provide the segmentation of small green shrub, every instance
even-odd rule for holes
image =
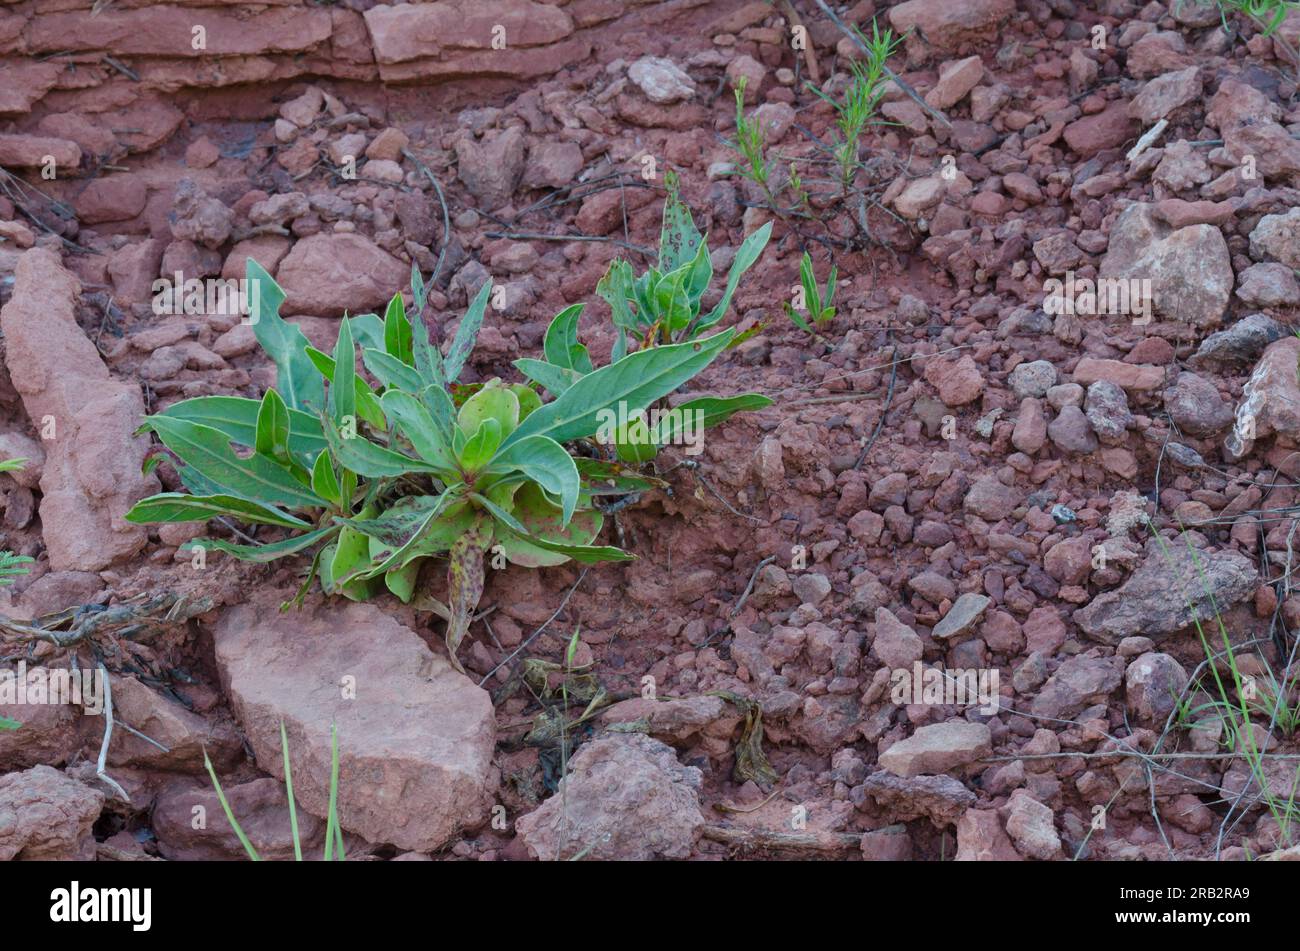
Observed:
[[[841,98],[837,99],[809,83],[808,88],[835,109],[838,136],[831,149],[840,175],[840,184],[846,195],[852,188],[860,162],[862,134],[876,119],[877,110],[885,92],[888,78],[885,68],[887,60],[895,53],[901,41],[888,28],[881,32],[873,19],[871,38],[858,32],[868,51],[865,60],[850,60],[851,78]]]
[[[1194,718],[1208,710],[1211,715],[1208,719],[1219,718],[1224,732],[1222,742],[1248,765],[1251,780],[1258,786],[1259,795],[1277,825],[1284,846],[1295,843],[1294,825],[1300,820],[1297,793],[1300,789],[1300,769],[1294,773],[1287,794],[1281,797],[1273,791],[1265,761],[1271,754],[1266,749],[1274,727],[1289,738],[1300,721],[1300,711],[1291,705],[1289,694],[1295,676],[1278,678],[1269,667],[1267,684],[1249,680],[1242,670],[1227,626],[1213,596],[1202,559],[1184,529],[1181,535],[1194,568],[1197,580],[1209,601],[1222,650],[1213,647],[1207,630],[1210,618],[1203,623],[1189,595],[1183,595],[1193,617],[1192,624],[1201,643],[1213,688],[1204,688],[1209,701],[1193,705],[1187,702],[1177,702],[1172,718],[1182,725],[1195,728]],[[1146,524],[1163,558],[1172,566],[1172,554],[1168,544],[1149,517]],[[1268,719],[1262,744],[1257,732],[1258,719]],[[1220,669],[1226,666],[1226,677]]]
[[[770,212],[784,219],[813,219],[824,223],[837,212],[843,201],[826,201],[864,196],[855,183],[861,166],[861,139],[870,126],[880,122],[877,114],[889,80],[887,62],[903,41],[888,28],[882,31],[873,20],[871,36],[857,33],[867,51],[864,59],[849,61],[850,81],[838,97],[807,82],[807,88],[835,110],[835,135],[830,144],[818,144],[835,169],[834,180],[818,174],[828,160],[818,155],[798,157],[788,162],[789,176],[784,182],[776,178],[777,160],[769,156],[762,125],[755,115],[746,116],[744,105],[745,84],[742,77],[735,91],[736,150],[741,158],[736,173],[756,183]],[[788,192],[792,202],[783,207],[781,197]],[[799,169],[802,165],[809,176],[806,181]]]
[[[421,319],[409,320],[400,294],[393,297],[382,320],[374,314],[342,319],[332,355],[313,349],[300,330],[278,316],[284,293],[259,264],[248,262],[248,281],[257,288],[254,335],[278,368],[276,385],[259,400],[215,395],[182,401],[146,419],[141,429],[156,434],[173,458],[186,492],[165,492],[139,501],[125,517],[135,523],[182,522],[224,518],[283,529],[288,537],[265,544],[242,544],[216,538],[195,539],[187,548],[210,548],[256,563],[311,551],[314,559],[296,601],[317,581],[323,591],[361,601],[386,590],[446,618],[448,650],[453,663],[483,590],[486,555],[529,567],[632,559],[617,547],[592,544],[604,522],[596,498],[644,491],[657,484],[591,451],[592,439],[613,420],[633,420],[702,371],[733,341],[735,330],[700,336],[723,316],[739,278],[768,238],[753,236],[739,252],[722,302],[699,321],[699,299],[711,273],[706,249],[684,205],[665,210],[664,274],[627,286],[639,304],[634,314],[624,301],[616,320],[622,345],[609,365],[596,369],[575,335],[581,304],[557,314],[546,334],[545,361],[518,360],[516,366],[556,397],[546,404],[532,386],[494,380],[468,387],[456,382],[472,351],[492,288],[488,282],[472,301],[445,356],[430,343]],[[768,405],[768,398],[754,395],[688,401],[648,433],[624,428],[625,450],[636,456],[677,437],[686,409],[710,426],[741,410]],[[448,604],[416,590],[421,567],[434,556],[448,558]],[[627,334],[640,331],[643,349],[627,354]],[[411,281],[415,300],[424,300],[423,284],[417,269]],[[357,346],[377,389],[358,373]]]
[[[828,275],[825,296],[823,297],[817,283],[810,254],[806,252],[802,256],[800,268],[800,280],[804,295],[804,305],[808,316],[807,320],[788,302],[783,303],[785,310],[792,322],[805,331],[812,333],[814,326],[819,327],[829,323],[835,316],[836,308],[831,305],[836,285],[837,275],[837,267],[832,264]]]
[[[34,563],[34,559],[28,556],[21,556],[7,550],[0,552],[0,586],[12,585],[14,577],[27,574],[30,570],[29,565]]]
[[[670,172],[666,177],[669,192],[664,206],[658,264],[636,278],[628,261],[616,259],[597,286],[597,292],[609,305],[617,335],[612,357],[615,362],[625,359],[632,342],[639,348],[635,356],[657,349],[694,345],[702,333],[717,324],[726,313],[742,276],[758,259],[770,238],[771,222],[747,237],[736,251],[721,300],[706,314],[702,314],[702,298],[712,279],[713,271],[706,238],[698,231],[688,206],[678,198],[677,178]],[[720,424],[736,412],[761,409],[773,402],[765,396],[752,393],[728,398],[705,397],[685,400],[670,408],[657,399],[655,423],[648,422],[639,408],[619,416],[611,415],[612,405],[598,414],[597,443],[614,446],[618,460],[636,465],[654,459],[660,447],[677,441],[687,429],[705,429]],[[518,359],[513,365],[529,379],[558,398],[594,371],[588,350],[578,339],[577,327],[584,306],[578,303],[557,315],[548,328],[543,345],[544,359]],[[736,345],[745,335],[729,337],[725,347]]]
[[[629,351],[629,337],[634,339],[644,348],[695,340],[705,331],[717,324],[726,313],[742,276],[758,260],[771,235],[772,223],[767,223],[745,239],[735,253],[721,300],[702,316],[702,299],[714,276],[707,241],[695,225],[691,212],[678,195],[676,175],[666,174],[668,193],[664,208],[657,266],[635,278],[629,262],[617,258],[597,286],[597,293],[609,304],[618,337],[611,359],[618,361]],[[576,329],[576,313],[571,320]],[[575,360],[583,359],[575,350]],[[550,388],[545,380],[539,382]]]
[[[735,102],[736,148],[744,161],[738,170],[741,175],[748,178],[758,186],[771,209],[775,210],[779,207],[772,181],[773,164],[767,155],[765,137],[761,122],[755,117],[746,117],[744,110],[745,91],[747,87],[747,77],[741,76],[738,80],[734,92]]]

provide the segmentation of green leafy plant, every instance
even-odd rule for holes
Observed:
[[[806,252],[802,256],[800,268],[800,279],[804,297],[804,307],[808,316],[807,320],[788,302],[784,302],[784,308],[791,321],[803,330],[812,333],[814,326],[823,326],[834,318],[837,309],[831,305],[836,285],[837,269],[832,263],[827,280],[825,296],[823,297],[817,283],[810,254]]]
[[[300,329],[278,317],[284,293],[256,262],[248,262],[248,280],[257,285],[257,312],[250,315],[256,338],[277,367],[277,384],[259,400],[227,396],[200,397],[179,402],[146,419],[140,430],[154,432],[169,451],[186,492],[166,492],[141,500],[125,516],[136,523],[200,521],[225,517],[286,530],[289,537],[269,544],[239,544],[216,538],[199,539],[189,545],[222,551],[241,559],[265,562],[314,548],[317,554],[301,596],[316,575],[324,589],[362,597],[364,586],[342,584],[358,545],[341,520],[372,511],[387,484],[367,482],[339,462],[326,437],[326,421],[351,435],[367,424],[387,432],[387,420],[375,391],[356,371],[355,351],[358,337],[366,355],[372,351],[396,365],[409,346],[409,323],[403,336],[403,315],[392,310],[385,322],[373,315],[342,319],[332,358],[313,349]],[[154,455],[145,464],[153,468],[163,457]],[[352,385],[334,385],[335,380],[352,379]]]
[[[764,207],[803,236],[813,227],[821,232],[816,239],[827,245],[851,249],[865,246],[873,241],[868,216],[870,207],[880,207],[879,196],[894,176],[888,169],[862,176],[862,139],[871,126],[883,123],[877,114],[891,78],[886,61],[896,53],[903,39],[887,28],[883,30],[873,21],[870,37],[855,28],[856,35],[865,49],[864,59],[849,61],[849,80],[838,94],[807,83],[808,90],[830,105],[835,115],[835,127],[827,143],[805,131],[814,148],[786,156],[770,155],[762,124],[756,114],[745,114],[744,83],[738,81],[735,93],[735,126],[736,174],[755,183]],[[843,232],[842,223],[831,225],[845,210],[857,234],[852,239]],[[777,173],[786,167],[789,171],[786,177]]]
[[[609,412],[638,413],[694,377],[733,340],[734,330],[641,349],[597,370],[576,340],[577,309],[570,308],[554,318],[545,348],[560,374],[546,379],[555,399],[545,405],[533,387],[494,380],[468,387],[456,383],[474,345],[491,291],[490,282],[474,297],[445,356],[429,340],[418,311],[413,325],[398,294],[390,302],[382,321],[374,314],[342,319],[332,356],[316,350],[277,313],[285,294],[261,267],[249,261],[249,280],[257,286],[254,334],[278,368],[276,386],[259,401],[232,397],[202,397],[180,402],[147,419],[141,429],[155,433],[172,456],[186,492],[165,492],[139,501],[125,517],[138,524],[230,518],[287,532],[282,540],[244,545],[217,538],[195,539],[187,547],[215,549],[241,559],[264,562],[311,550],[314,559],[297,599],[318,579],[323,591],[361,601],[386,590],[446,618],[448,651],[453,664],[483,590],[485,556],[529,567],[632,559],[617,547],[592,544],[604,521],[594,499],[643,491],[655,484],[585,450]],[[422,565],[435,556],[448,559],[446,604],[417,589]],[[741,406],[720,401],[712,415],[717,422]],[[379,385],[375,389],[358,372],[357,345],[361,345],[361,363]],[[418,269],[411,280],[416,301],[424,298]]]
[[[629,351],[629,338],[634,338],[642,348],[694,340],[719,322],[726,313],[742,276],[758,259],[771,236],[771,221],[747,237],[736,251],[720,301],[706,313],[702,314],[702,299],[714,276],[706,237],[696,227],[689,208],[679,197],[677,177],[671,172],[665,175],[668,194],[664,207],[658,262],[639,277],[634,277],[630,263],[617,258],[597,286],[597,293],[610,305],[617,338],[612,357],[616,363]],[[585,358],[585,348],[581,354],[574,350],[573,361],[580,362]],[[570,318],[576,329],[577,313]]]
[[[597,286],[597,292],[609,305],[617,335],[612,357],[615,365],[626,357],[632,340],[642,353],[658,348],[691,345],[723,318],[743,275],[758,259],[770,238],[771,222],[749,235],[736,251],[721,299],[707,314],[702,314],[702,298],[712,279],[713,271],[706,238],[698,231],[688,206],[679,199],[677,178],[669,172],[657,265],[636,278],[628,262],[616,259]],[[598,423],[612,410],[624,409],[613,430],[598,426],[602,442],[613,444],[619,461],[642,464],[654,458],[659,447],[676,441],[692,424],[704,429],[720,424],[736,412],[760,409],[772,404],[770,398],[752,393],[727,398],[705,397],[684,400],[671,407],[659,399],[656,423],[648,423],[640,411],[650,406],[609,405],[598,416]],[[588,350],[578,339],[578,323],[584,307],[579,303],[558,314],[550,323],[543,342],[544,359],[518,359],[513,364],[523,375],[558,398],[594,371]],[[729,336],[727,346],[733,346],[746,335]]]
[[[773,164],[766,154],[765,136],[760,120],[755,117],[746,117],[744,110],[745,93],[747,86],[747,77],[740,76],[734,91],[735,102],[736,148],[744,161],[738,170],[740,174],[750,179],[759,187],[771,208],[775,209],[778,205],[772,182]]]
[[[27,574],[31,570],[28,566],[34,563],[34,559],[28,556],[22,556],[9,551],[0,551],[0,586],[12,585],[14,577]]]
[[[0,550],[0,586],[12,585],[14,577],[26,574],[30,571],[28,566],[34,563],[34,559],[28,556],[21,556],[7,550]],[[24,457],[5,460],[0,460],[0,472],[9,472],[21,470],[27,461]],[[10,727],[0,722],[0,729],[17,729],[17,723]]]
[[[336,726],[331,723],[331,771],[326,833],[323,857],[324,861],[345,861],[344,845],[337,812],[339,780],[339,761]],[[302,862],[303,858],[292,780],[285,725],[282,721],[280,726],[285,784],[290,817],[291,832],[296,862]],[[261,857],[238,822],[227,800],[212,764],[205,750],[204,763],[223,811],[238,839],[252,861],[262,861]]]
[[[832,106],[836,113],[837,139],[831,148],[839,173],[841,186],[845,193],[851,190],[860,162],[862,135],[875,118],[879,104],[885,92],[888,78],[885,68],[887,60],[895,53],[901,40],[887,28],[882,32],[873,19],[871,37],[857,31],[868,52],[864,59],[850,61],[851,78],[841,98],[836,98],[809,83],[807,88]]]

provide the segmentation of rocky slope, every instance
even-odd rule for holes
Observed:
[[[833,110],[803,86],[811,71],[838,90],[855,50],[812,3],[796,2],[812,54],[792,49],[784,6],[734,0],[250,4],[0,1],[0,453],[31,461],[1,478],[4,545],[37,558],[32,574],[0,592],[0,613],[22,617],[167,590],[212,600],[212,610],[113,668],[121,719],[169,752],[119,729],[107,765],[129,802],[94,775],[103,718],[72,708],[0,705],[23,728],[0,736],[0,806],[19,817],[2,850],[11,856],[239,857],[222,819],[196,834],[189,811],[214,805],[196,750],[205,745],[266,854],[290,855],[278,760],[278,722],[288,724],[300,805],[321,816],[330,718],[339,724],[349,848],[379,858],[710,857],[744,844],[767,855],[809,854],[876,859],[1244,858],[1287,846],[1242,755],[1220,712],[1184,713],[1214,692],[1196,622],[1258,683],[1290,678],[1300,601],[1291,591],[1300,441],[1295,322],[1300,293],[1300,103],[1290,50],[1300,43],[1300,16],[1273,37],[1224,35],[1217,12],[1188,2],[925,0],[834,7],[849,22],[911,31],[894,67],[930,108],[890,86],[866,153],[877,181],[869,247],[837,248],[839,316],[814,340],[780,314],[806,243],[824,276],[829,249],[779,220],[765,256],[738,293],[728,322],[759,331],[700,378],[702,389],[766,392],[777,404],[710,431],[702,456],[618,520],[639,560],[627,567],[494,572],[465,656],[472,680],[446,668],[436,619],[385,600],[365,609],[312,601],[305,614],[274,614],[303,566],[193,565],[177,548],[203,526],[139,530],[119,518],[152,480],[177,485],[168,463],[142,477],[138,414],[196,394],[261,394],[274,374],[239,315],[176,301],[156,279],[239,277],[252,256],[286,287],[286,314],[318,344],[332,342],[336,318],[380,306],[417,265],[437,277],[430,310],[441,337],[488,276],[505,289],[488,316],[468,379],[511,373],[510,359],[537,353],[551,315],[584,300],[583,335],[603,357],[614,340],[593,291],[612,258],[656,243],[665,168],[676,170],[722,271],[743,236],[769,217],[751,187],[731,174],[735,84],[743,76],[774,151],[806,157],[833,133]],[[564,765],[534,719],[549,683],[520,685],[516,649],[548,622],[522,655],[556,661],[580,624],[579,662],[619,701],[568,737]],[[758,711],[776,784],[742,767]],[[1294,738],[1262,715],[1254,739],[1265,753],[1296,753]],[[935,669],[936,692],[897,692],[898,674]],[[1268,761],[1262,779],[1284,800],[1294,775]],[[832,236],[854,235],[855,208],[832,218]],[[943,692],[968,671],[978,697]]]

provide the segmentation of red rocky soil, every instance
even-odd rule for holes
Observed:
[[[811,1],[795,0],[813,53],[792,51],[784,6],[738,0],[440,0],[426,3],[174,0],[0,0],[0,457],[31,460],[0,480],[0,546],[36,557],[31,574],[0,590],[0,612],[16,619],[163,592],[211,600],[211,610],[110,661],[117,726],[105,766],[121,793],[95,775],[104,720],[73,707],[0,706],[23,726],[0,740],[0,857],[241,858],[201,766],[206,747],[252,840],[270,858],[292,855],[279,763],[279,722],[286,722],[301,808],[324,816],[331,719],[340,723],[343,822],[353,857],[472,858],[809,856],[879,859],[1243,858],[1287,846],[1241,758],[1223,757],[1217,721],[1191,731],[1170,714],[1204,656],[1184,592],[1205,618],[1218,606],[1246,674],[1285,669],[1300,620],[1300,597],[1290,594],[1300,440],[1295,309],[1300,298],[1300,102],[1287,48],[1300,45],[1300,16],[1273,38],[1225,35],[1214,10],[1153,0],[914,0],[834,6],[847,22],[913,31],[893,65],[946,123],[891,85],[866,155],[885,169],[868,249],[837,249],[839,316],[815,341],[782,316],[804,246],[785,221],[741,287],[727,322],[762,329],[695,381],[701,391],[767,393],[776,405],[712,429],[696,462],[618,517],[632,565],[489,572],[485,619],[461,648],[470,679],[447,664],[439,620],[386,598],[364,606],[312,597],[303,612],[277,613],[306,565],[248,566],[214,555],[201,571],[178,546],[214,525],[131,526],[120,517],[138,497],[179,483],[168,463],[141,476],[151,437],[133,435],[142,414],[195,395],[261,395],[275,375],[237,316],[156,314],[152,286],[157,277],[240,277],[252,256],[287,289],[285,314],[326,347],[343,312],[366,312],[442,261],[429,312],[441,340],[488,277],[504,286],[464,379],[516,378],[511,359],[536,355],[551,315],[584,300],[583,336],[603,359],[614,341],[594,287],[614,256],[657,243],[664,168],[676,170],[721,271],[744,236],[767,219],[749,188],[730,175],[734,82],[743,75],[776,150],[803,156],[832,130],[832,109],[804,88],[810,63],[838,89],[854,49]],[[555,748],[523,742],[541,707],[512,675],[523,656],[559,661],[579,625],[578,662],[619,702],[571,732],[563,803]],[[1150,279],[1152,319],[1045,312],[1045,282],[1069,276]],[[917,664],[998,672],[1000,696],[991,704],[895,703],[889,675]],[[745,710],[718,692],[758,702],[774,786],[733,773]],[[1258,740],[1272,752],[1297,752],[1297,743],[1261,721]],[[299,812],[308,848],[319,848],[325,824]],[[831,235],[853,235],[853,209],[831,220]],[[444,189],[452,226],[445,236],[434,178]],[[830,267],[827,246],[810,241],[820,276]],[[210,829],[192,829],[193,806],[206,806]],[[1291,769],[1268,778],[1284,798]]]

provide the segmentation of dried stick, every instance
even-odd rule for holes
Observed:
[[[835,853],[860,849],[862,834],[830,832],[810,833],[787,833],[761,829],[749,829],[707,824],[702,829],[702,837],[739,849],[750,850],[770,849],[827,853]]]
[[[105,727],[97,764],[96,773],[97,777],[110,787],[125,801],[129,803],[130,798],[122,787],[106,773],[106,759],[113,732],[114,721],[112,703],[111,685],[107,670],[101,661],[97,667],[104,679],[104,707]]]
[[[765,558],[759,562],[752,573],[748,583],[736,605],[729,616],[733,618],[738,615],[752,593],[758,575],[763,568],[775,561],[777,556],[773,555]]]

